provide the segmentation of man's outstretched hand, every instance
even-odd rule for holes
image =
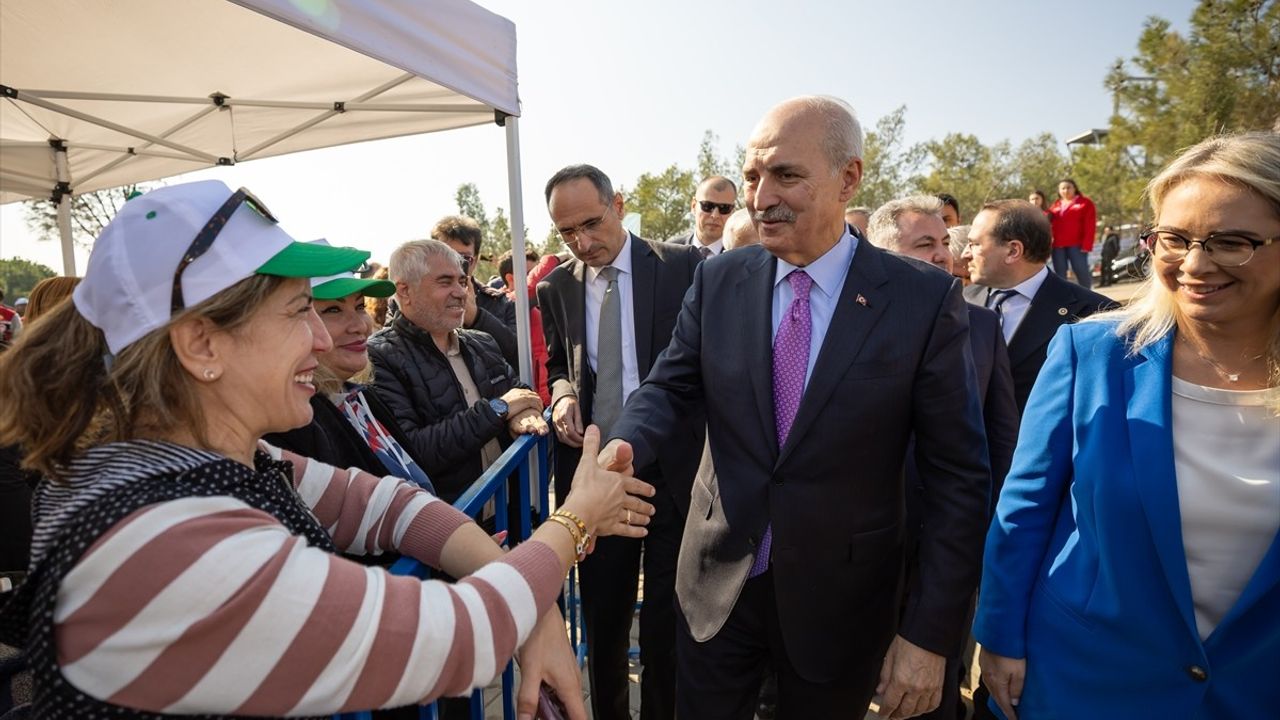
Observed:
[[[634,454],[630,444],[619,438],[615,438],[607,443],[598,456],[598,465],[607,470],[621,473],[625,475],[634,475],[632,464]]]

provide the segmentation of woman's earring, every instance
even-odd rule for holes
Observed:
[[[210,381],[214,380],[216,377],[215,371],[209,368],[205,368],[203,371],[203,376],[205,380]]]

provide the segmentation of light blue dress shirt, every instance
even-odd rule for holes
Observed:
[[[795,296],[790,283],[783,280],[794,271],[802,268],[813,281],[810,293],[811,331],[810,350],[805,379],[806,389],[845,282],[852,259],[858,245],[858,239],[851,234],[846,225],[844,233],[833,247],[807,266],[801,268],[779,259],[776,263],[772,304],[772,338],[776,337],[783,313],[790,305]]]

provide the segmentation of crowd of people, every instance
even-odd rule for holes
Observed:
[[[747,140],[741,179],[705,177],[690,200],[693,231],[662,243],[624,229],[625,199],[597,166],[567,165],[546,181],[544,202],[567,251],[527,258],[529,277],[517,278],[508,252],[493,287],[474,278],[484,234],[472,218],[448,216],[373,269],[364,251],[292,240],[252,194],[211,181],[164,187],[129,201],[98,239],[83,280],[59,277],[38,286],[0,364],[0,569],[17,587],[0,596],[0,641],[26,651],[34,717],[280,716],[391,708],[467,694],[519,657],[521,718],[537,715],[539,695],[557,695],[568,718],[630,719],[629,654],[638,583],[641,718],[861,718],[874,698],[881,717],[964,718],[961,688],[974,638],[981,647],[976,717],[1267,717],[1280,703],[1270,672],[1280,664],[1280,136],[1269,132],[1210,138],[1180,155],[1148,185],[1156,223],[1143,234],[1154,274],[1125,308],[1091,290],[1087,258],[1098,232],[1095,206],[1068,177],[1051,205],[1042,194],[985,202],[966,223],[954,196],[914,195],[873,208],[852,205],[862,180],[862,131],[853,110],[835,98],[803,96],[772,107]],[[473,521],[449,507],[519,435],[551,433],[556,501],[528,538],[491,536],[493,506]],[[589,701],[555,600],[575,562],[579,570]],[[533,382],[520,379],[515,293],[529,297]],[[434,581],[392,576],[384,566],[401,554],[443,571]],[[466,704],[442,702],[442,717],[466,717]]]

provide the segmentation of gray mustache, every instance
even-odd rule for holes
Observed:
[[[792,223],[796,221],[796,216],[795,212],[785,205],[779,204],[762,211],[756,212],[753,216],[754,222],[783,222]]]

